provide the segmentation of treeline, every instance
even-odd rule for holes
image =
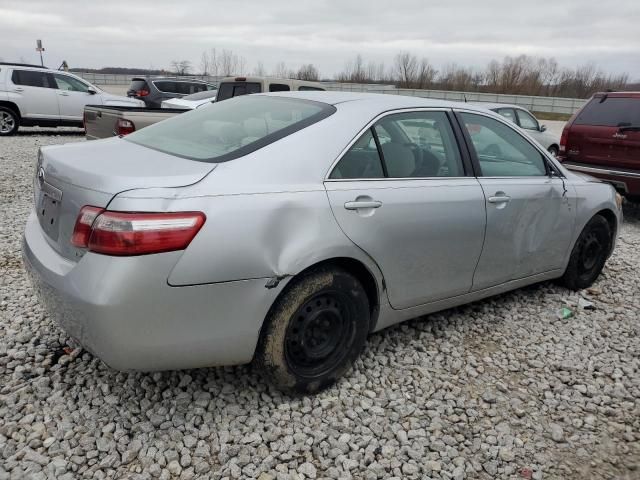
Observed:
[[[392,66],[387,66],[383,63],[367,62],[359,55],[346,63],[344,68],[337,76],[338,80],[344,82],[393,84],[401,88],[433,89],[444,90],[473,91],[493,93],[582,98],[588,97],[596,91],[623,90],[630,87],[628,74],[608,75],[591,63],[574,68],[561,67],[554,58],[543,58],[524,55],[513,57],[506,56],[502,61],[493,60],[482,70],[465,67],[452,63],[438,69],[425,58],[419,58],[415,55],[405,52],[396,55]]]
[[[271,71],[268,71],[260,60],[251,70],[247,66],[246,59],[230,50],[225,49],[219,50],[213,48],[208,51],[202,51],[199,68],[199,73],[203,75],[220,76],[246,75],[261,76],[272,76],[280,78],[289,78],[312,81],[316,81],[320,80],[320,74],[317,68],[312,64],[305,64],[296,69],[292,69],[288,68],[285,62],[278,62]],[[180,61],[172,61],[172,66],[175,71],[185,71],[179,68],[187,63],[187,73],[191,72],[192,68],[190,62]]]
[[[398,53],[390,66],[383,62],[365,61],[361,54],[346,62],[344,68],[332,79],[323,77],[316,66],[310,63],[294,68],[288,67],[285,62],[278,62],[270,71],[260,61],[250,69],[245,58],[229,49],[212,49],[202,52],[198,68],[187,60],[173,60],[169,69],[147,69],[110,67],[99,69],[72,69],[78,71],[101,73],[142,75],[206,75],[218,77],[240,75],[269,76],[315,81],[322,79],[353,83],[366,83],[394,85],[400,88],[448,90],[460,91],[579,98],[587,98],[596,91],[638,89],[638,83],[630,84],[628,74],[607,74],[593,64],[587,64],[573,68],[561,67],[555,59],[529,56],[506,57],[501,61],[493,60],[483,69],[475,69],[451,63],[438,68],[426,59],[407,52]]]

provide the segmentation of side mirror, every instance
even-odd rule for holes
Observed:
[[[94,95],[98,92],[97,91],[96,89],[92,87],[88,87],[87,91],[90,95]]]
[[[540,125],[539,130],[541,132],[545,132],[547,129],[546,125]]]

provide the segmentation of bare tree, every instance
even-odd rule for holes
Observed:
[[[206,76],[210,74],[210,58],[207,52],[203,51],[201,56],[200,67],[201,73]]]
[[[223,76],[229,76],[236,72],[238,60],[236,55],[232,51],[225,49],[223,49],[220,55],[219,66],[220,64],[220,74]]]
[[[191,62],[187,60],[174,60],[171,62],[171,66],[174,72],[179,75],[184,75],[189,73],[192,67],[191,66]]]
[[[402,52],[397,54],[394,60],[394,73],[401,88],[411,88],[416,82],[418,65],[417,58],[413,55],[407,52]]]
[[[338,80],[340,81],[347,82],[364,83],[368,81],[367,75],[367,71],[365,70],[364,63],[362,56],[359,54],[354,57],[354,58],[346,63],[344,71],[338,74]]]
[[[272,75],[278,78],[288,78],[290,73],[285,63],[286,62],[281,61],[276,64]]]
[[[263,77],[266,75],[266,70],[262,61],[258,61],[257,65],[253,69],[252,73],[254,76]]]
[[[296,78],[301,80],[314,81],[319,81],[319,72],[317,68],[313,64],[309,63],[301,66],[296,74]]]

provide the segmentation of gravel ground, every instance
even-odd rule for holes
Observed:
[[[280,479],[331,478],[541,479],[640,478],[640,346],[638,342],[640,305],[640,208],[625,208],[626,222],[617,249],[595,287],[579,296],[549,282],[410,322],[373,335],[356,367],[336,386],[312,398],[285,397],[266,386],[249,366],[147,374],[114,372],[86,352],[68,347],[69,339],[47,317],[26,280],[20,260],[20,235],[32,201],[30,184],[38,145],[84,140],[78,134],[36,131],[0,141],[1,194],[0,273],[0,479],[157,478],[239,478]],[[562,320],[559,311],[568,306],[575,315]],[[584,297],[594,304],[595,310],[584,309]]]

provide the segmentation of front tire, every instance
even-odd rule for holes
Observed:
[[[548,148],[548,151],[554,158],[558,156],[559,151],[558,147],[554,145],[552,145]]]
[[[596,215],[586,225],[580,235],[572,251],[567,268],[560,282],[572,290],[578,290],[590,287],[594,282],[601,272],[611,249],[612,237],[611,229],[606,219],[600,215]]]
[[[261,335],[254,360],[266,379],[280,390],[295,393],[314,393],[331,385],[351,367],[365,343],[368,332],[370,316],[368,298],[360,282],[345,270],[337,268],[320,268],[293,280],[271,309]]]
[[[0,106],[0,136],[9,136],[14,134],[18,131],[19,125],[19,115],[15,111],[11,109],[6,107]]]

